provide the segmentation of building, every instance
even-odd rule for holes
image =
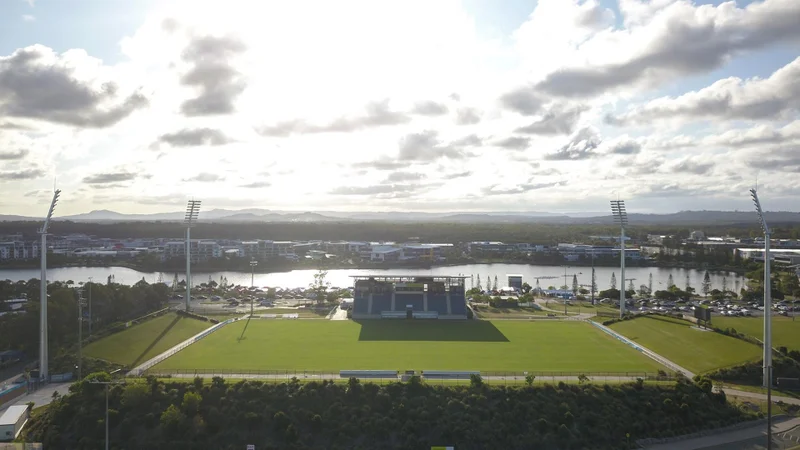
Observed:
[[[692,231],[689,236],[689,239],[692,240],[697,241],[704,240],[706,236],[705,236],[704,232],[697,230],[696,231]]]
[[[39,244],[36,242],[11,241],[9,242],[0,242],[0,260],[16,260],[33,259],[39,257]]]
[[[778,264],[793,265],[800,264],[800,249],[770,249],[770,256],[771,260]],[[763,247],[761,249],[755,248],[738,248],[735,250],[742,259],[751,259],[762,262],[764,261],[764,252]]]
[[[518,244],[508,244],[497,241],[476,241],[468,243],[468,250],[470,253],[475,252],[489,252],[494,253],[515,252],[520,250]]]
[[[522,292],[523,276],[520,274],[508,274],[507,276],[508,286],[514,289],[518,292]]]
[[[467,319],[467,312],[465,289],[465,277],[418,275],[399,275],[393,276],[373,275],[353,276],[354,282],[353,319],[384,318],[412,318]]]
[[[437,261],[443,259],[442,246],[437,244],[418,244],[407,244],[402,246],[402,259],[413,260],[418,260]]]
[[[378,262],[395,261],[399,261],[403,253],[402,254],[403,249],[399,247],[391,246],[374,246],[371,250],[369,260]]]
[[[556,250],[568,261],[576,261],[582,258],[619,257],[620,249],[615,246],[600,246],[584,244],[559,243]],[[637,260],[642,258],[641,248],[630,248],[626,247],[625,253],[626,259]]]

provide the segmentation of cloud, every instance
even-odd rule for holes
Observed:
[[[386,159],[378,159],[380,160],[369,161],[365,161],[353,163],[351,166],[356,169],[364,169],[387,170],[393,170],[403,168],[408,166],[408,162],[402,162],[394,160]]]
[[[673,173],[689,173],[697,175],[702,175],[708,173],[713,168],[714,164],[711,162],[705,162],[692,158],[685,158],[669,166],[668,170]]]
[[[618,142],[614,144],[609,148],[608,153],[612,154],[621,155],[631,155],[636,154],[640,152],[642,147],[640,143],[632,140],[623,140],[625,141]]]
[[[438,132],[433,130],[427,130],[417,133],[410,133],[401,138],[399,142],[399,159],[409,161],[432,161],[444,157],[452,159],[461,159],[470,156],[461,148],[454,145],[445,144],[438,136]]]
[[[687,93],[677,97],[664,97],[656,99],[617,116],[606,116],[606,122],[613,125],[646,124],[656,120],[676,119],[689,120],[700,118],[760,120],[778,118],[789,112],[800,110],[800,56],[792,62],[774,72],[768,79],[751,78],[745,81],[735,76],[720,80],[705,88]]]
[[[598,155],[594,151],[600,145],[602,141],[597,133],[593,130],[589,128],[583,128],[574,135],[569,142],[553,153],[546,155],[544,159],[557,161],[564,160],[581,160],[593,158]]]
[[[744,161],[749,168],[759,169],[778,172],[785,172],[792,175],[800,173],[800,145],[784,145],[771,148],[767,151],[750,151],[744,155]]]
[[[541,96],[534,93],[530,87],[516,89],[503,94],[500,98],[500,103],[503,108],[526,116],[535,115],[541,110],[544,102]]]
[[[524,137],[511,136],[495,142],[494,141],[493,145],[507,149],[512,150],[524,150],[528,148],[530,144],[530,138]]]
[[[26,22],[33,22],[36,20],[35,16],[29,14],[26,14],[22,15],[22,20]]]
[[[35,45],[17,50],[9,56],[0,58],[0,116],[35,119],[54,123],[87,128],[106,128],[117,123],[135,111],[148,105],[148,100],[139,92],[135,92],[126,97],[121,94],[118,84],[111,79],[78,77],[78,73],[82,74],[98,70],[101,63],[79,50],[71,51],[58,55],[51,49],[40,45]]]
[[[137,178],[139,174],[128,172],[119,171],[121,172],[112,172],[100,173],[84,177],[83,182],[87,184],[107,184],[131,181]]]
[[[388,98],[381,101],[371,102],[366,105],[364,114],[351,117],[342,116],[328,123],[320,125],[312,124],[300,119],[295,119],[255,128],[258,133],[265,136],[282,137],[298,134],[307,134],[337,132],[351,132],[369,128],[404,124],[410,122],[411,118],[405,113],[391,110]]]
[[[386,179],[385,183],[395,183],[409,181],[415,181],[425,179],[426,175],[422,173],[412,172],[396,171],[398,172],[391,172]]]
[[[341,186],[329,191],[330,194],[335,195],[369,195],[384,194],[403,193],[415,190],[418,186],[405,184],[377,184],[379,185],[363,186]]]
[[[554,106],[538,120],[524,127],[517,128],[514,132],[527,134],[552,136],[554,135],[569,134],[573,132],[581,116],[588,108],[582,105],[570,106],[559,104]]]
[[[439,103],[432,101],[417,102],[412,109],[412,113],[425,116],[440,116],[448,113],[449,109],[445,104]]]
[[[483,140],[475,134],[471,134],[455,140],[450,144],[459,147],[475,147],[483,145]]]
[[[271,186],[271,183],[267,181],[255,181],[253,182],[252,182],[240,185],[240,187],[247,188],[265,188]]]
[[[609,51],[606,58],[595,57],[592,65],[561,68],[551,73],[535,86],[538,91],[554,96],[580,98],[595,96],[605,92],[634,85],[655,86],[681,76],[708,72],[719,68],[731,58],[747,51],[760,49],[777,42],[787,42],[800,37],[800,11],[795,0],[774,0],[751,3],[744,8],[738,8],[734,2],[725,2],[718,5],[695,5],[688,1],[661,1],[646,5],[636,1],[620,2],[620,8],[628,23],[626,29],[593,34],[583,42],[576,43],[578,51],[589,57],[599,51],[614,48],[624,48],[629,56],[620,59],[618,52]]]
[[[473,125],[479,123],[481,120],[481,115],[479,110],[475,108],[466,107],[462,107],[457,110],[456,115],[456,125]]]
[[[535,183],[531,181],[516,185],[503,187],[503,186],[496,184],[482,188],[481,192],[485,195],[489,196],[492,195],[500,195],[521,194],[530,191],[543,189],[561,185],[562,182],[553,182]]]
[[[37,178],[41,177],[45,175],[44,171],[38,168],[27,169],[14,171],[4,171],[0,172],[0,180],[4,181],[19,180],[24,180]]]
[[[207,146],[219,146],[234,142],[230,138],[221,131],[216,129],[206,128],[195,128],[193,129],[183,129],[174,133],[163,134],[159,137],[159,141],[166,143],[174,147]]]
[[[182,56],[183,60],[190,64],[191,68],[183,74],[180,80],[183,85],[193,87],[198,91],[198,95],[182,103],[181,108],[182,113],[187,116],[200,116],[232,114],[235,110],[235,101],[244,91],[247,85],[243,75],[232,65],[232,60],[245,51],[246,47],[243,42],[232,36],[206,36],[194,36],[185,49]]]
[[[20,160],[25,158],[29,154],[29,150],[25,149],[19,149],[15,151],[0,151],[0,160]]]
[[[448,174],[443,177],[446,179],[455,179],[468,177],[472,176],[473,172],[471,171],[462,171],[464,172],[459,172],[451,174]]]
[[[189,182],[216,182],[223,181],[225,177],[222,177],[216,174],[204,172],[189,178],[187,178],[182,181]]]

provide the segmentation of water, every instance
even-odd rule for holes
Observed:
[[[536,287],[536,277],[554,276],[558,278],[540,280],[541,288],[564,285],[565,268],[561,266],[543,266],[520,264],[472,264],[425,269],[391,269],[383,270],[361,269],[341,269],[328,271],[327,279],[332,286],[345,287],[353,285],[349,276],[371,274],[396,275],[403,274],[480,276],[482,286],[486,286],[487,275],[493,280],[497,276],[499,286],[507,285],[507,274],[522,274],[524,282]],[[144,279],[149,283],[157,282],[160,276],[163,282],[171,285],[175,272],[143,272],[123,267],[71,267],[48,269],[49,281],[63,281],[86,282],[91,276],[95,282],[103,283],[113,274],[117,283],[132,284]],[[653,275],[653,290],[666,289],[670,273],[677,287],[684,288],[687,273],[690,279],[690,285],[700,292],[705,271],[671,268],[649,267],[631,267],[626,269],[626,278],[635,278],[634,285],[638,289],[641,284],[648,284],[649,273]],[[254,281],[256,286],[282,287],[286,288],[305,287],[311,283],[316,270],[294,270],[289,272],[255,274]],[[209,277],[217,283],[222,275],[231,283],[250,286],[251,276],[249,272],[227,272],[193,273],[193,282],[197,284],[208,281]],[[744,278],[733,273],[710,273],[712,288],[722,289],[722,278],[727,276],[727,288],[733,291],[744,287]],[[598,290],[610,288],[611,274],[615,272],[619,288],[621,275],[619,268],[596,267],[596,279]],[[39,269],[0,270],[0,279],[9,279],[13,281],[26,280],[39,277]],[[566,284],[572,288],[572,274],[577,274],[579,284],[590,284],[591,267],[566,267]],[[466,279],[467,287],[471,287],[471,279]],[[183,274],[179,273],[179,280],[184,279]]]

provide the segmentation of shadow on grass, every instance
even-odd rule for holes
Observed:
[[[248,316],[248,317],[242,332],[239,338],[236,340],[240,342],[245,339],[244,335],[251,319],[251,316]]]
[[[399,319],[395,320],[366,319],[353,321],[360,324],[361,328],[358,341],[440,341],[483,342],[509,342],[508,338],[490,322],[478,320],[468,321],[418,320],[407,320]]]
[[[136,367],[146,354],[154,348],[158,343],[180,320],[182,316],[176,316],[173,320],[155,339],[136,359],[131,365],[131,367]]]

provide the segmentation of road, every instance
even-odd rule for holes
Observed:
[[[70,383],[58,383],[50,384],[34,392],[30,392],[12,401],[0,406],[0,412],[13,405],[24,405],[29,402],[34,402],[34,407],[37,407],[49,404],[52,400],[53,393],[57,391],[62,395],[68,394],[69,388],[73,383],[69,382]]]
[[[766,448],[766,424],[760,423],[751,427],[719,434],[663,444],[644,447],[649,450],[752,450]],[[797,445],[800,433],[800,418],[782,417],[773,422],[773,448],[780,449],[790,448]]]

